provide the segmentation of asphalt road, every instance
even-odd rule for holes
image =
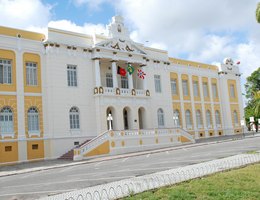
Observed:
[[[46,170],[11,176],[0,177],[0,200],[11,199],[35,199],[49,195],[70,191],[96,185],[119,180],[152,173],[202,162],[247,152],[254,150],[260,150],[260,137],[255,137],[232,141],[194,147],[185,146],[181,149],[132,157],[127,157],[118,159],[78,165],[55,169]]]

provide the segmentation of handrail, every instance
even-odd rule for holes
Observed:
[[[86,153],[94,148],[102,142],[104,140],[102,140],[104,136],[108,135],[109,131],[106,131],[104,132],[88,142],[77,148],[74,149],[77,150],[80,152],[80,155],[84,153]],[[101,139],[100,141],[99,143],[99,139]]]
[[[177,128],[182,131],[181,132],[181,133],[194,142],[195,141],[192,135],[185,130],[181,128]]]

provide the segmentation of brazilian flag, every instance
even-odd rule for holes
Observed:
[[[128,72],[131,76],[134,72],[134,68],[135,67],[131,66],[131,64],[128,64],[127,69]]]

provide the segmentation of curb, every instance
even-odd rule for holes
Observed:
[[[110,156],[105,156],[93,158],[89,160],[74,162],[66,164],[62,164],[55,166],[42,167],[30,168],[14,171],[3,173],[0,172],[0,177],[12,176],[13,175],[24,174],[32,172],[42,171],[47,170],[61,168],[79,165],[86,164],[94,163],[104,161],[114,160],[124,158],[139,156],[150,154],[153,154],[168,151],[179,150],[185,148],[192,148],[200,146],[204,146],[208,145],[221,143],[228,142],[245,139],[250,139],[256,137],[260,137],[258,136],[247,136],[249,137],[241,138],[235,138],[217,141],[207,142],[204,143],[186,144],[173,147],[168,147],[161,149],[142,151],[144,152],[137,152],[133,153],[125,154]]]

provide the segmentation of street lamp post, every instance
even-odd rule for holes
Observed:
[[[245,137],[244,128],[245,125],[245,121],[243,120],[240,121],[241,124],[243,137]]]
[[[176,113],[175,112],[173,118],[174,124],[174,128],[177,128],[177,123],[178,117]]]
[[[107,118],[107,120],[109,124],[109,131],[113,130],[112,129],[112,122],[113,118],[111,114],[109,114]]]

